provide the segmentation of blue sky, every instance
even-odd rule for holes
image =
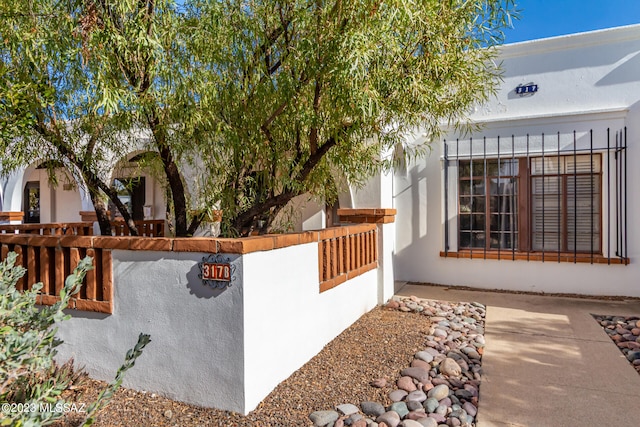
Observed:
[[[514,28],[506,31],[506,43],[510,43],[607,28],[640,23],[640,0],[515,0],[520,11],[520,19],[513,22]]]

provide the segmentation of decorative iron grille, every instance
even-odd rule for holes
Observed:
[[[444,141],[444,256],[463,253],[482,258],[540,259],[544,261],[581,261],[627,263],[627,131],[625,127],[614,134],[607,128],[606,137],[594,142],[594,131],[517,136]]]

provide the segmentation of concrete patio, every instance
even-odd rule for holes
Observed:
[[[450,301],[477,301],[487,306],[486,329],[486,345],[482,364],[484,373],[480,391],[480,400],[477,427],[502,427],[511,426],[544,427],[626,425],[640,425],[640,376],[591,315],[640,315],[640,299],[618,301],[464,290],[447,287],[407,284],[399,291],[398,295]]]

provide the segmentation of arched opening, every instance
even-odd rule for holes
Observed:
[[[138,151],[127,156],[117,163],[112,174],[111,183],[117,191],[119,200],[124,204],[135,221],[149,219],[165,219],[166,215],[165,197],[163,188],[159,180],[152,171],[154,163],[157,159],[157,153],[146,151]],[[121,218],[121,214],[116,208],[114,203],[109,201],[109,210],[113,219]]]

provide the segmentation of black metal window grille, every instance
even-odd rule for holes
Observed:
[[[627,128],[613,133],[607,130],[606,140],[594,143],[593,132],[546,136],[542,135],[504,138],[458,140],[444,143],[444,169],[445,257],[451,252],[469,251],[472,258],[486,258],[488,253],[501,258],[522,259],[522,254],[541,254],[542,261],[567,259],[573,255],[573,263],[587,256],[591,263],[605,256],[609,264],[613,258],[627,264]],[[451,196],[450,179],[456,179],[457,195]],[[455,218],[452,224],[450,214],[455,201]],[[455,235],[450,235],[454,226]]]

